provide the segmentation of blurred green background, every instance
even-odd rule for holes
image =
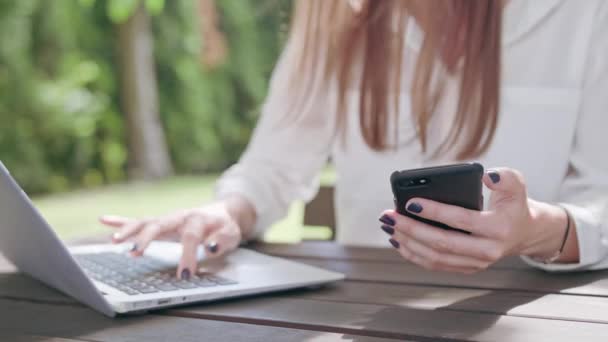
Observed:
[[[197,205],[211,199],[214,180],[221,171],[236,161],[248,141],[267,90],[270,75],[287,35],[292,3],[287,0],[0,0],[0,158],[63,238],[72,238],[102,230],[96,223],[97,216],[106,213],[143,216],[160,214],[181,207]],[[277,241],[297,241],[301,236],[302,203],[295,205],[287,219],[272,229],[266,238]],[[324,232],[312,230],[313,237],[323,236]]]

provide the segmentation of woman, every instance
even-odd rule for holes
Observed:
[[[292,200],[312,198],[317,190],[317,175],[330,155],[339,177],[336,185],[337,239],[340,243],[388,246],[388,241],[405,259],[429,269],[468,273],[482,270],[506,255],[521,255],[532,265],[549,270],[601,269],[608,265],[608,247],[603,244],[603,236],[608,233],[608,158],[605,153],[608,112],[608,3],[604,1],[546,0],[475,1],[461,0],[376,1],[306,0],[298,1],[291,37],[274,73],[268,98],[253,137],[240,162],[224,173],[217,186],[217,200],[212,204],[152,219],[102,218],[103,223],[119,228],[113,241],[135,240],[134,255],[140,255],[152,239],[178,233],[185,248],[177,275],[186,278],[196,269],[195,250],[204,243],[211,255],[220,255],[233,249],[241,242],[259,235],[284,214]],[[406,209],[414,213],[473,233],[468,235],[427,226],[387,209],[393,206],[388,180],[390,171],[476,159],[486,166],[508,166],[490,169],[482,180],[492,194],[482,213],[420,199],[411,200]],[[378,214],[383,225],[376,229]]]

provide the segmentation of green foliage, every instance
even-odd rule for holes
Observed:
[[[116,23],[121,23],[125,21],[133,14],[139,3],[139,0],[107,0],[107,12],[111,20]]]
[[[32,0],[2,1],[0,13],[0,38],[2,42],[0,56],[0,157],[27,189],[33,192],[63,190],[74,185],[93,185],[124,178],[123,166],[125,161],[121,114],[114,100],[117,88],[113,73],[112,37],[102,31],[111,31],[112,25],[94,8],[85,8],[75,1],[43,2]]]
[[[162,13],[165,4],[165,0],[107,0],[107,14],[113,22],[119,24],[124,22],[132,15],[139,4],[143,1],[144,6],[150,14],[155,15]],[[85,6],[89,6],[96,0],[79,0],[83,1]]]
[[[162,12],[165,5],[165,0],[145,0],[145,4],[146,8],[150,14],[154,15],[158,15]]]
[[[167,2],[166,15],[160,16],[155,26],[157,38],[156,53],[160,65],[158,77],[162,84],[183,86],[164,88],[161,94],[161,112],[167,125],[169,142],[176,166],[179,171],[219,170],[234,162],[247,142],[258,113],[259,107],[266,94],[267,83],[282,43],[280,13],[289,11],[290,2],[267,0],[224,0],[216,2],[222,18],[222,28],[228,41],[229,55],[225,64],[207,70],[200,62],[201,41],[197,20],[190,14],[196,10],[191,1]],[[270,3],[275,11],[257,12],[256,8],[267,8]]]
[[[117,63],[116,24],[126,21],[140,0],[88,0],[68,1],[0,0],[0,129],[0,158],[29,192],[59,191],[78,186],[92,186],[124,180],[127,159],[126,128],[119,101],[120,84]],[[284,39],[285,25],[291,4],[290,0],[216,0],[221,19],[221,29],[227,39],[229,53],[225,62],[211,69],[202,65],[200,53],[203,42],[200,33],[198,13],[195,0],[143,0],[147,10],[154,15],[153,24],[161,113],[175,169],[183,173],[220,170],[236,160],[248,139],[266,91],[268,79]]]

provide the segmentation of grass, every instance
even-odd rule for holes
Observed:
[[[61,238],[66,240],[98,234],[109,231],[96,221],[98,217],[105,214],[112,214],[133,217],[142,217],[160,215],[181,208],[197,206],[205,203],[212,199],[216,175],[205,176],[181,176],[158,182],[142,182],[121,184],[95,189],[77,190],[72,192],[35,197],[32,199],[42,214],[56,231]],[[264,240],[274,242],[297,242],[303,239],[326,239],[329,235],[329,231],[323,227],[302,227],[302,220],[304,209],[304,203],[295,203],[291,208],[286,218],[271,227],[264,236]],[[330,171],[325,171],[322,175],[322,182],[333,182],[334,174]]]

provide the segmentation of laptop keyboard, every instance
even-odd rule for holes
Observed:
[[[202,274],[192,275],[189,280],[181,280],[175,277],[176,269],[159,260],[145,256],[136,258],[123,254],[109,252],[107,253],[85,254],[77,254],[73,256],[90,278],[115,288],[129,295],[135,295],[174,291],[182,289],[194,289],[237,284],[236,281],[210,274]]]

